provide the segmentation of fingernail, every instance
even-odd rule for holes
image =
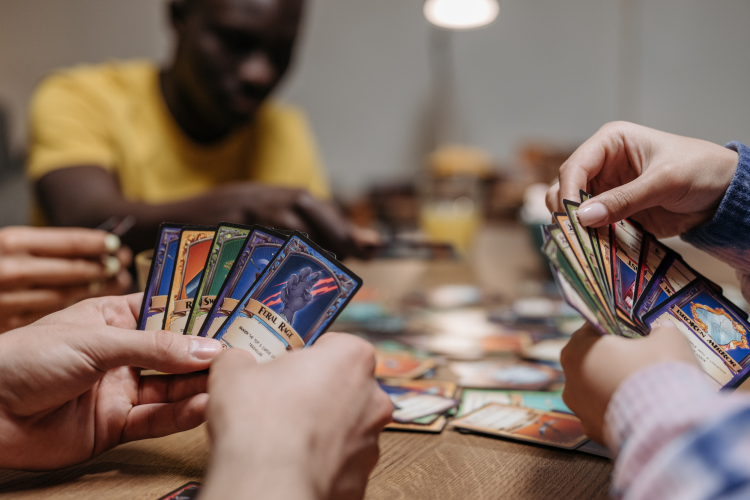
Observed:
[[[113,234],[107,234],[104,241],[105,245],[105,249],[106,249],[108,253],[113,253],[120,249],[121,245],[121,240],[117,235]]]
[[[196,338],[191,340],[190,347],[190,354],[194,357],[200,360],[207,360],[211,359],[222,352],[222,345],[218,340],[203,338]]]
[[[607,214],[607,209],[602,203],[594,202],[577,211],[581,224],[587,227],[598,224],[606,218]]]
[[[104,274],[107,278],[115,275],[119,272],[121,268],[121,264],[118,258],[112,256],[108,256],[103,259],[104,270]]]

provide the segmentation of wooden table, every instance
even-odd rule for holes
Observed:
[[[438,435],[386,431],[380,438],[381,458],[371,477],[367,493],[367,499],[483,499],[488,498],[531,499],[574,499],[607,498],[612,465],[608,460],[576,452],[562,451],[486,437],[466,435],[447,429]],[[0,471],[0,495],[9,499],[43,496],[58,498],[135,498],[156,499],[188,481],[202,481],[209,457],[205,425],[191,431],[163,438],[126,444],[84,464],[60,471],[41,473]],[[541,269],[525,229],[513,224],[486,229],[480,236],[475,253],[468,262],[453,263],[395,262],[352,263],[351,267],[390,301],[396,301],[408,291],[446,283],[475,283],[510,300],[517,294],[520,282],[537,280]],[[446,370],[441,370],[437,378],[450,378]]]

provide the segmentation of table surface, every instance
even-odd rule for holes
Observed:
[[[380,436],[381,459],[372,474],[366,495],[367,499],[408,499],[505,498],[522,499],[607,498],[612,465],[609,460],[577,452],[552,449],[482,436],[461,434],[448,428],[438,435],[393,431],[385,432]],[[119,497],[156,499],[188,481],[201,481],[205,474],[208,458],[208,443],[205,425],[194,430],[163,438],[132,443],[121,446],[81,465],[59,471],[36,473],[0,470],[0,494],[7,499],[46,496],[82,499]],[[519,284],[539,279],[540,265],[525,228],[513,224],[488,228],[480,234],[473,256],[462,262],[377,261],[369,263],[351,263],[351,268],[390,302],[398,303],[400,297],[414,289],[424,289],[444,283],[474,283],[509,300],[518,293]],[[437,378],[452,379],[450,372],[441,368]]]

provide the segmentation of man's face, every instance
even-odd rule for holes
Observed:
[[[199,116],[213,126],[231,128],[244,123],[253,118],[261,103],[277,85],[289,66],[301,16],[302,0],[187,0],[178,1],[173,21],[178,37],[178,48],[174,63],[174,72],[188,100],[188,105],[195,108]]]

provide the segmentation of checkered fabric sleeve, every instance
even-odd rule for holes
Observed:
[[[612,481],[612,493],[615,498],[647,500],[750,498],[750,394],[719,394],[699,368],[679,361],[654,365],[637,372],[624,381],[615,393],[608,407],[605,418],[605,439],[617,459]]]

